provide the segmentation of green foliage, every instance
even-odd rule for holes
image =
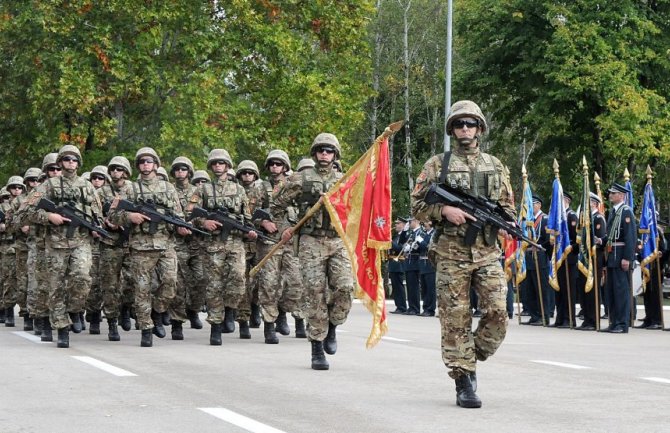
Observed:
[[[367,101],[370,62],[365,29],[372,11],[371,2],[290,1],[170,2],[139,2],[132,0],[112,0],[104,2],[51,0],[2,3],[0,11],[0,116],[4,119],[0,131],[5,146],[0,150],[0,168],[5,179],[16,169],[40,162],[43,155],[65,143],[76,144],[84,151],[86,166],[104,164],[115,154],[130,156],[142,145],[152,145],[167,163],[179,155],[189,156],[201,168],[210,148],[225,147],[235,159],[262,159],[271,148],[281,148],[296,156],[306,154],[313,137],[322,130],[332,131],[340,137],[347,157],[354,161],[358,155],[348,155],[350,141],[364,120],[363,104]]]

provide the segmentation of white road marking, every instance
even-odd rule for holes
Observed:
[[[385,340],[397,342],[411,342],[411,340],[401,339],[392,337],[384,336],[383,335],[382,340]]]
[[[112,365],[88,356],[72,356],[73,358],[83,362],[107,372],[113,375],[121,377],[136,376],[138,375],[123,369],[116,367]]]
[[[18,336],[26,339],[32,342],[40,344],[49,344],[49,342],[43,342],[40,337],[36,336],[25,331],[14,331],[12,333]]]
[[[670,384],[670,379],[655,377],[641,377],[641,379],[659,383],[668,384]]]
[[[577,369],[591,369],[591,367],[584,366],[573,364],[558,362],[542,360],[531,360],[531,362],[542,364],[557,366],[566,368]]]
[[[250,418],[224,408],[197,408],[200,410],[211,415],[229,423],[253,433],[286,433],[282,431],[261,423]]]

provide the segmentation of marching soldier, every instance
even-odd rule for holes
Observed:
[[[481,401],[476,394],[476,363],[493,355],[505,337],[507,322],[506,302],[507,288],[504,272],[499,262],[501,251],[497,241],[497,234],[486,228],[478,233],[473,245],[465,244],[465,235],[469,220],[475,219],[457,207],[446,205],[425,203],[424,198],[431,184],[445,183],[477,196],[483,196],[501,205],[510,218],[515,217],[508,171],[498,159],[480,150],[480,136],[487,131],[486,121],[479,107],[473,101],[457,101],[451,108],[447,121],[447,133],[456,137],[453,150],[433,157],[426,162],[411,195],[414,216],[422,220],[429,219],[437,226],[429,254],[435,258],[439,314],[442,331],[442,355],[445,365],[451,370],[449,374],[456,382],[457,404],[462,407],[475,408],[481,407]],[[476,332],[471,331],[472,318],[469,303],[469,292],[471,286],[478,293],[482,314]]]
[[[325,357],[324,351],[332,356],[337,351],[336,327],[346,322],[352,304],[353,280],[350,262],[342,241],[333,227],[326,209],[322,206],[299,230],[299,260],[301,269],[308,323],[308,337],[312,347],[311,368],[317,370],[329,370],[329,364]],[[315,167],[306,169],[293,175],[283,182],[274,196],[271,205],[271,212],[278,225],[278,231],[282,233],[282,239],[288,241],[294,234],[289,221],[289,208],[296,202],[299,206],[299,214],[297,218],[301,218],[343,175],[335,170],[334,161],[340,158],[341,151],[339,141],[335,135],[328,133],[319,133],[311,145],[310,153],[315,162]]]
[[[604,332],[617,333],[627,333],[630,325],[630,318],[631,300],[629,272],[633,269],[637,239],[636,221],[631,208],[624,203],[625,194],[632,192],[625,186],[616,183],[608,190],[610,202],[612,206],[607,223],[608,233],[606,245],[606,260],[607,266],[606,291],[609,304],[609,314],[610,324]]]
[[[222,345],[221,335],[223,331],[224,313],[227,309],[226,328],[234,330],[235,313],[239,305],[246,301],[245,271],[246,267],[243,234],[236,230],[227,231],[219,221],[203,218],[192,218],[193,225],[213,233],[205,246],[207,253],[205,268],[209,280],[206,291],[207,319],[211,326],[210,337],[210,345]],[[207,166],[215,176],[215,180],[201,184],[190,198],[187,211],[189,215],[196,206],[211,212],[223,209],[238,218],[241,223],[251,223],[249,202],[243,187],[229,180],[227,172],[234,165],[228,151],[221,149],[213,149],[208,156]],[[240,319],[240,338],[245,339],[251,338],[248,321]],[[252,240],[256,238],[256,232],[251,231],[247,237]],[[228,237],[225,239],[221,236],[228,231]]]
[[[69,219],[57,213],[36,208],[42,198],[52,201],[57,205],[68,204],[92,220],[103,213],[92,185],[77,175],[77,169],[81,166],[82,159],[78,148],[72,145],[65,145],[59,150],[57,161],[62,168],[62,175],[48,179],[35,190],[28,203],[27,216],[30,222],[47,226],[46,251],[46,259],[48,274],[50,322],[58,331],[58,348],[69,348],[69,333],[70,325],[75,333],[81,332],[82,326],[80,315],[83,311],[91,283],[90,269],[92,260],[92,255],[89,231],[82,229],[75,230],[70,238],[67,233]]]
[[[11,268],[9,267],[2,267],[0,270],[0,323],[4,323],[9,327],[14,326],[14,317],[13,310],[12,308],[10,323],[11,324],[6,324],[6,310],[4,303],[4,283]],[[11,246],[11,233],[7,232],[5,223],[0,223],[0,266],[2,266],[3,260],[9,260],[8,255],[9,257]],[[9,201],[12,196],[4,185],[0,190],[0,211],[6,214],[11,204]]]
[[[3,241],[3,248],[1,264],[3,276],[2,283],[2,295],[5,313],[5,327],[15,327],[14,308],[21,298],[21,292],[19,286],[23,278],[17,276],[16,230],[11,222],[16,200],[25,192],[25,186],[23,182],[23,178],[19,176],[11,176],[8,181],[6,187],[9,194],[9,199],[1,209],[5,216],[5,220],[0,226],[0,232],[4,232]],[[27,258],[27,249],[23,240],[20,244],[18,258],[25,262]],[[25,309],[25,305],[20,306],[20,314],[24,313],[21,308]],[[17,269],[21,269],[20,265]]]
[[[132,212],[118,209],[118,199],[111,204],[109,220],[113,224],[130,228],[129,252],[129,275],[134,287],[134,307],[137,320],[142,335],[140,343],[141,347],[151,347],[153,343],[152,333],[161,338],[165,337],[164,323],[169,323],[168,306],[174,296],[177,279],[177,256],[174,248],[173,227],[164,222],[158,223],[153,234],[150,225],[150,217],[140,212]],[[157,153],[151,147],[143,147],[135,154],[135,166],[140,172],[139,180],[123,188],[119,195],[135,204],[154,205],[160,214],[169,213],[180,219],[184,215],[174,185],[158,177],[157,171],[161,163]],[[190,235],[190,230],[179,226],[176,230],[180,236]],[[152,291],[152,278],[155,274],[158,278],[158,287]]]

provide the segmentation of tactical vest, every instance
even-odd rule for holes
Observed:
[[[136,204],[143,202],[152,205],[156,205],[156,210],[162,214],[166,214],[166,209],[170,211],[174,211],[176,203],[174,201],[167,180],[158,179],[154,190],[150,190],[139,181],[131,183],[134,195],[133,200]],[[133,224],[132,233],[148,233],[149,225],[148,221],[138,225]],[[162,222],[157,225],[158,231],[171,232],[173,228]]]
[[[94,193],[94,189],[89,182],[78,176],[71,182],[66,182],[62,176],[49,178],[45,181],[49,184],[50,195],[49,199],[53,201],[56,206],[61,206],[67,203],[88,215],[93,216],[91,205],[95,199]],[[59,233],[64,238],[68,227],[67,223],[60,226],[49,225],[46,230],[50,233]],[[80,227],[79,232],[83,235],[88,236],[88,231]],[[96,215],[96,217],[101,217],[101,215]]]
[[[301,219],[306,213],[320,198],[322,193],[327,192],[339,179],[343,175],[333,170],[323,178],[314,168],[309,168],[300,172],[302,176],[302,192],[298,200],[299,216]],[[307,221],[302,227],[300,233],[307,234],[336,237],[337,235],[331,224],[329,215],[325,207],[321,206],[314,216]]]

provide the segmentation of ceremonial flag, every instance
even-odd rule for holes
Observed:
[[[342,240],[350,258],[355,282],[355,294],[373,315],[373,327],[367,342],[367,347],[373,347],[387,331],[385,304],[385,294],[382,282],[381,269],[381,257],[383,252],[391,247],[391,189],[388,138],[395,131],[392,124],[375,142],[371,147],[323,197],[323,203],[328,211],[332,223]]]
[[[556,291],[560,290],[558,279],[558,271],[570,252],[572,248],[570,244],[569,233],[566,210],[564,204],[562,186],[558,177],[553,181],[551,206],[548,219],[547,230],[551,237],[554,246],[550,262],[549,283]]]
[[[657,243],[658,235],[655,200],[654,194],[651,182],[648,182],[645,187],[639,229],[641,236],[642,247],[641,252],[641,270],[644,283],[647,283],[651,279],[650,265],[657,257],[659,252]]]
[[[525,181],[524,184],[524,188],[518,216],[518,225],[527,237],[536,240],[537,238],[534,227],[535,222],[534,218],[532,192],[529,182]],[[525,254],[528,244],[519,240],[516,252],[517,271],[516,278],[517,285],[521,283],[526,277],[526,266]]]
[[[586,172],[584,178],[581,205],[580,203],[581,210],[579,218],[579,225],[577,229],[577,242],[580,246],[578,258],[578,268],[586,279],[584,290],[586,294],[593,288],[594,282],[594,263],[593,258],[595,254],[594,245],[592,249],[591,223],[592,217],[590,203],[590,190],[588,180],[588,172]]]
[[[631,192],[627,193],[626,192],[625,202],[631,209],[631,211],[634,211],[633,192],[633,188],[631,183],[630,180],[626,180],[625,187]]]

